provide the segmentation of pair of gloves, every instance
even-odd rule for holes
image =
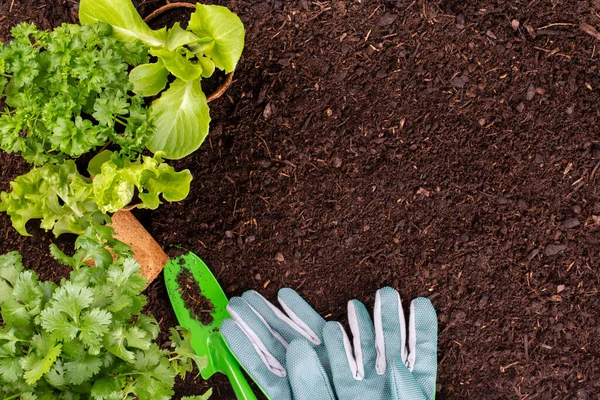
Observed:
[[[348,322],[352,336],[351,340],[342,325],[333,321],[327,322],[303,299],[290,288],[281,289],[277,295],[281,310],[253,290],[230,300],[228,307],[231,318],[222,322],[221,331],[231,351],[251,377],[271,400],[434,400],[436,391],[437,353],[437,316],[429,299],[417,298],[411,302],[408,324],[408,332],[398,291],[386,286],[376,292],[373,321],[364,305],[356,299],[348,302]]]

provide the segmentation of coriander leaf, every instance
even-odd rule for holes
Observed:
[[[120,399],[122,398],[121,391],[123,386],[123,379],[119,379],[118,377],[108,377],[95,380],[92,385],[91,394],[94,399],[103,400],[109,399],[118,396],[117,398]]]
[[[126,349],[126,337],[127,333],[125,328],[121,326],[117,326],[112,329],[108,334],[104,336],[104,345],[108,351],[121,359],[129,363],[133,363],[135,360],[134,353]]]
[[[93,292],[91,289],[80,284],[75,284],[72,282],[66,282],[54,292],[51,309],[64,313],[77,323],[80,318],[80,314],[82,310],[90,306],[93,301]]]
[[[41,312],[41,323],[45,330],[46,330],[52,334],[52,336],[60,340],[71,340],[75,338],[79,331],[78,326],[71,321],[64,313],[59,312],[53,308],[47,308]]]
[[[149,139],[148,149],[154,153],[161,151],[165,153],[163,158],[172,159],[180,159],[198,149],[208,134],[208,128],[210,120],[208,105],[204,94],[201,89],[199,81],[185,82],[177,78],[160,97],[152,103],[151,109],[156,128],[154,135]]]
[[[135,326],[130,326],[125,332],[125,337],[128,346],[140,349],[145,350],[149,348],[151,344],[148,333]]]
[[[142,314],[138,316],[136,323],[135,321],[135,326],[148,333],[151,338],[154,339],[157,337],[160,331],[160,327],[154,317]]]
[[[207,390],[203,395],[189,396],[182,397],[182,400],[208,400],[212,394],[213,392],[212,388],[211,388]]]
[[[59,389],[63,389],[69,384],[65,376],[65,370],[63,366],[63,363],[61,359],[57,359],[51,369],[46,373],[45,377],[48,383],[53,386]]]
[[[13,294],[16,300],[30,309],[40,306],[41,303],[42,291],[38,284],[36,276],[33,271],[29,270],[21,273],[14,286],[13,290]]]
[[[31,385],[35,384],[45,373],[49,371],[55,361],[61,352],[62,344],[56,344],[50,348],[49,352],[43,356],[39,356],[35,353],[30,353],[29,355],[22,359],[21,366],[25,372],[24,373],[24,377],[27,383]]]
[[[64,363],[65,373],[65,378],[70,384],[77,385],[90,380],[94,375],[98,373],[102,365],[102,361],[94,355],[89,354],[77,360]]]
[[[191,16],[187,29],[196,34],[200,38],[202,52],[212,59],[218,68],[228,73],[234,70],[237,63],[241,56],[244,45],[244,41],[245,33],[243,24],[239,17],[223,6],[197,4],[196,10]]]
[[[19,378],[23,376],[23,370],[19,364],[19,360],[15,358],[0,358],[0,382],[4,382],[11,383],[18,382]]]
[[[101,338],[108,332],[112,317],[108,311],[96,308],[95,308],[83,313],[81,317],[81,321],[79,325],[80,333],[79,338],[83,343],[89,347],[89,352],[94,355],[100,354],[101,346]]]
[[[28,312],[25,306],[14,299],[10,298],[2,302],[2,306],[0,311],[2,318],[6,324],[17,326],[21,328],[29,325],[31,321],[31,317]]]

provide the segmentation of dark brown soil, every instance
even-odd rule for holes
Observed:
[[[246,48],[229,92],[211,105],[211,134],[199,152],[175,165],[190,169],[195,177],[189,198],[178,204],[167,204],[155,211],[138,211],[136,215],[163,246],[175,243],[194,251],[210,266],[230,297],[255,288],[273,300],[279,287],[294,287],[327,318],[344,320],[346,301],[354,297],[372,304],[375,291],[383,285],[394,285],[406,299],[428,295],[439,313],[438,399],[597,399],[600,392],[600,245],[600,142],[598,138],[600,87],[598,40],[578,28],[582,23],[600,26],[598,1],[482,0],[379,0],[375,1],[235,0],[219,2],[238,13],[247,27]],[[24,0],[0,2],[0,38],[7,40],[7,27],[21,20],[37,20],[46,28],[69,20],[72,3],[55,0],[23,7]],[[23,250],[26,263],[46,276],[59,273],[46,253],[51,236],[32,229],[33,238],[19,238],[3,214],[0,251]],[[165,333],[176,322],[160,279],[150,287],[148,310],[158,318]],[[25,168],[18,158],[0,155],[0,189]],[[144,0],[138,6],[144,16],[164,2]],[[177,395],[192,394],[198,379],[180,384]],[[218,381],[216,398],[232,399],[223,381]]]
[[[212,315],[214,311],[214,305],[207,297],[203,295],[200,287],[189,270],[187,268],[183,267],[177,277],[177,282],[179,286],[179,291],[186,307],[190,312],[191,316],[204,325],[208,325],[212,323],[214,319]]]

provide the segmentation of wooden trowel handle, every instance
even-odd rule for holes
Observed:
[[[146,277],[150,284],[161,272],[169,259],[167,255],[156,241],[133,215],[131,212],[120,210],[112,215],[112,226],[116,233],[114,237],[119,240],[130,246],[134,254],[135,258],[141,266],[141,274]]]

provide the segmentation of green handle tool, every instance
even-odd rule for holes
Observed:
[[[228,348],[219,330],[219,326],[224,319],[230,318],[226,308],[228,300],[223,290],[210,270],[201,259],[191,252],[189,252],[169,260],[164,269],[165,282],[172,306],[178,319],[179,324],[190,331],[192,335],[191,344],[198,356],[208,356],[208,365],[200,372],[203,378],[207,379],[217,372],[225,374],[228,378],[238,400],[253,400],[257,399],[242,372],[239,364]],[[177,279],[182,268],[187,268],[198,284],[204,296],[212,302],[214,310],[211,314],[213,321],[206,325],[195,319],[185,305]]]

